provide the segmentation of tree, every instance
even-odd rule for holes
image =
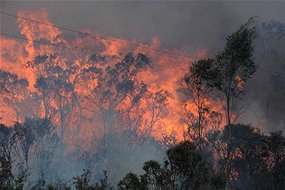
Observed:
[[[148,89],[146,84],[141,80],[139,79],[138,74],[146,70],[151,67],[151,60],[145,55],[140,53],[136,55],[132,53],[127,53],[122,59],[118,60],[118,58],[103,57],[95,54],[90,57],[89,65],[84,69],[81,78],[85,86],[90,92],[86,99],[89,105],[91,100],[94,106],[91,111],[100,113],[104,134],[111,133],[114,131],[115,125],[117,128],[120,123],[114,121],[123,121],[122,125],[126,125],[126,129],[137,130],[143,129],[142,125],[146,122],[148,126],[144,127],[150,132],[159,117],[161,110],[165,105],[166,100],[169,95],[167,92],[161,91],[152,94]],[[146,109],[151,109],[152,113],[149,120],[145,120],[143,117]],[[147,107],[142,107],[142,101],[146,101],[147,100],[150,102],[146,102]]]
[[[107,173],[108,172],[104,171],[104,176],[101,180],[100,178],[100,184],[98,183],[94,184],[96,185],[91,185],[90,176],[91,178],[91,171],[89,170],[84,170],[84,172],[81,176],[77,176],[73,178],[73,183],[76,189],[79,190],[113,190],[112,186],[111,185],[108,181]]]
[[[166,165],[163,167],[157,162],[153,160],[152,160],[145,162],[143,167],[144,173],[144,174],[140,176],[136,176],[138,175],[132,173],[128,173],[123,179],[119,181],[118,185],[118,189],[121,190],[172,190],[173,186],[173,184],[171,178],[171,174]]]
[[[15,120],[18,121],[24,117],[28,115],[26,110],[23,110],[24,105],[23,107],[24,100],[28,98],[28,92],[27,88],[29,84],[27,79],[23,78],[19,78],[18,75],[10,73],[10,72],[0,69],[0,107],[4,107],[2,106],[7,105],[10,107],[14,110],[16,116]]]
[[[26,118],[24,125],[26,128],[30,128],[31,130],[30,132],[34,134],[35,138],[32,149],[33,152],[30,153],[30,157],[31,157],[33,161],[33,166],[38,170],[33,170],[38,172],[38,175],[41,180],[45,180],[48,176],[49,174],[49,170],[52,163],[55,150],[57,147],[59,143],[59,137],[55,131],[55,127],[50,121],[46,119]]]
[[[80,176],[73,177],[73,182],[75,186],[76,189],[79,190],[89,190],[93,187],[90,184],[90,179],[91,171],[89,170],[85,170],[83,174]]]
[[[79,79],[81,87],[88,92],[84,96],[84,100],[82,104],[89,112],[93,114],[97,121],[92,130],[94,137],[95,143],[100,145],[100,148],[94,149],[90,151],[91,157],[94,155],[100,155],[100,159],[104,161],[105,169],[111,165],[106,162],[113,162],[108,159],[108,154],[121,148],[120,141],[124,138],[129,141],[123,148],[129,152],[135,148],[135,144],[142,144],[149,140],[155,126],[160,117],[162,111],[165,107],[169,96],[169,92],[161,90],[157,92],[151,92],[148,87],[139,76],[140,73],[150,68],[152,63],[150,59],[146,55],[139,53],[135,55],[132,53],[128,53],[121,57],[102,56],[95,54],[90,57],[89,61],[85,66]],[[119,140],[114,144],[114,139]]]
[[[49,55],[48,54],[36,56],[33,60],[27,63],[29,69],[33,69],[37,76],[36,81],[34,86],[38,90],[37,95],[42,102],[43,108],[43,116],[39,114],[39,117],[43,117],[50,120],[57,126],[60,128],[60,134],[62,141],[64,136],[65,131],[71,122],[78,119],[78,115],[74,115],[79,107],[79,104],[77,94],[75,91],[75,85],[80,74],[80,70],[77,65],[73,65],[64,59],[64,57],[60,57],[57,53],[54,53]]]
[[[164,162],[163,166],[156,161],[152,160],[145,162],[143,168],[144,172],[142,175],[138,176],[132,173],[128,173],[118,184],[118,190],[128,190],[132,189],[137,190],[189,190],[193,189],[194,190],[206,188],[217,189],[223,189],[225,186],[225,181],[222,175],[212,167],[211,167],[209,162],[207,160],[203,160],[200,152],[195,144],[188,141],[185,141],[178,144],[167,150],[167,157]]]
[[[140,179],[139,178],[136,174],[130,173],[129,173],[121,180],[120,180],[117,186],[118,188],[118,190],[142,190],[141,183]]]
[[[270,171],[270,175],[272,178],[272,183],[274,188],[277,189],[284,189],[285,187],[285,182],[284,184],[285,178],[285,137],[283,136],[281,131],[277,132],[272,132],[268,138],[268,146],[271,153],[269,157],[274,159],[270,159],[270,165],[269,163]]]
[[[197,141],[200,149],[202,148],[202,139],[204,135],[204,131],[206,127],[211,127],[207,125],[210,123],[211,116],[214,116],[215,112],[210,109],[208,100],[213,89],[208,83],[208,81],[213,81],[217,74],[212,69],[213,59],[201,59],[191,64],[189,71],[184,78],[185,85],[184,89],[184,93],[186,96],[186,103],[185,107],[190,106],[193,110],[192,103],[196,108],[194,113],[189,113],[194,117],[194,121],[188,124],[189,126],[188,132],[191,137],[191,140]],[[187,105],[189,102],[188,98],[190,98],[190,105]]]
[[[166,152],[174,179],[174,182],[178,189],[184,190],[193,189],[197,189],[201,188],[208,182],[209,178],[209,168],[202,158],[201,152],[198,149],[195,144],[188,141],[184,141],[170,149]]]
[[[15,180],[15,186],[14,184],[15,188],[13,189],[18,190],[23,190],[26,180],[27,182],[28,175],[26,170],[24,171],[22,171],[18,174],[16,179]]]
[[[143,189],[148,190],[156,189],[157,190],[169,190],[172,188],[173,184],[171,178],[171,174],[166,165],[163,168],[158,162],[151,160],[144,163],[143,169],[145,172],[141,177],[141,182]]]
[[[223,51],[215,56],[215,60],[213,65],[215,73],[217,73],[216,77],[209,80],[208,83],[217,90],[221,94],[220,98],[226,102],[223,104],[228,125],[232,123],[232,118],[233,114],[239,114],[235,112],[238,111],[238,102],[244,93],[243,87],[257,69],[257,65],[254,61],[253,57],[254,45],[254,39],[256,38],[255,29],[256,28],[252,27],[253,17],[247,23],[243,25],[234,33],[227,37],[227,41]]]
[[[12,129],[2,124],[0,124],[0,189],[3,189],[8,188],[12,185],[11,182],[13,178],[12,169],[12,153],[13,143],[11,139],[12,133]]]
[[[58,137],[51,122],[45,119],[36,119],[26,118],[24,123],[15,123],[13,127],[1,130],[7,136],[3,139],[3,150],[0,151],[3,156],[3,161],[7,164],[3,164],[5,171],[6,175],[14,176],[18,176],[18,179],[13,179],[13,183],[17,186],[23,186],[23,180],[26,180],[27,176],[26,174],[32,171],[34,172],[38,172],[39,180],[38,186],[43,184],[45,178],[48,173],[48,170],[52,162],[53,155],[58,141]],[[7,170],[9,165],[11,172]],[[11,158],[13,158],[13,163],[12,165]],[[12,170],[13,168],[14,175],[12,175]],[[11,160],[8,162],[9,158]],[[11,131],[8,133],[6,132]]]
[[[24,164],[24,166],[28,171],[29,167],[29,155],[30,151],[36,140],[36,135],[33,130],[29,125],[27,125],[20,123],[15,123],[13,130],[13,140],[15,145],[16,155],[20,158],[22,157],[23,159],[19,159],[23,161],[24,162],[19,164]]]
[[[219,161],[224,169],[224,173],[227,178],[228,184],[236,186],[243,189],[250,189],[260,187],[260,183],[264,187],[269,184],[268,179],[267,161],[269,158],[269,154],[266,142],[266,136],[261,133],[259,129],[255,128],[245,125],[238,124],[236,125],[227,125],[224,130],[221,139],[225,146],[224,152],[222,153],[224,157]]]
[[[70,188],[66,183],[62,181],[58,181],[58,182],[54,184],[50,184],[47,186],[47,190],[71,190],[71,186]]]
[[[0,189],[15,190],[22,190],[26,181],[28,176],[27,174],[27,170],[22,170],[21,168],[17,168],[18,170],[18,174],[12,173],[15,172],[15,168],[13,166],[13,162],[17,156],[17,155],[14,154],[15,143],[14,138],[14,129],[6,126],[2,124],[0,124]]]

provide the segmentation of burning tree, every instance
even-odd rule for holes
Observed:
[[[42,116],[47,119],[51,120],[54,124],[60,128],[60,135],[63,139],[65,131],[71,123],[71,122],[79,118],[75,114],[79,105],[75,88],[78,67],[70,64],[62,57],[55,53],[51,54],[47,54],[36,56],[33,60],[28,62],[28,68],[30,68],[35,72],[37,77],[35,85],[34,85],[37,90],[37,95],[41,101],[43,109],[43,114],[38,116],[40,117]]]
[[[16,116],[15,121],[20,121],[25,116],[24,111],[26,108],[25,103],[29,98],[28,90],[27,88],[29,84],[27,79],[23,78],[19,78],[18,75],[10,73],[10,72],[0,69],[0,96],[1,94],[0,101],[0,108],[6,106],[11,107],[14,111]]]
[[[214,89],[209,85],[208,81],[212,80],[216,77],[217,73],[212,70],[212,65],[215,60],[209,59],[201,59],[191,64],[189,71],[185,76],[184,79],[185,86],[183,90],[186,98],[185,102],[185,106],[187,117],[190,118],[188,122],[188,133],[192,140],[196,141],[202,148],[202,143],[205,133],[205,128],[209,131],[211,127],[215,128],[219,127],[221,120],[221,114],[215,111],[211,110],[212,109],[209,101],[211,97],[211,93]],[[195,111],[196,112],[191,112],[194,110],[193,107],[195,107]],[[213,124],[213,126],[210,126],[211,121]],[[188,109],[190,105],[190,112]]]
[[[226,119],[228,124],[231,124],[233,115],[237,116],[241,113],[240,99],[245,92],[243,87],[257,69],[257,64],[253,61],[254,40],[256,36],[254,27],[251,27],[253,19],[250,19],[247,23],[243,25],[235,32],[228,37],[224,50],[216,55],[214,59],[202,60],[195,62],[191,65],[189,73],[185,76],[184,81],[186,84],[186,93],[194,103],[194,107],[196,107],[197,118],[195,123],[198,132],[194,132],[201,138],[202,128],[206,126],[204,122],[207,114],[209,114],[209,106],[206,105],[209,98],[214,98],[217,96],[220,100],[225,112]]]
[[[92,132],[96,138],[93,137],[95,150],[88,153],[93,158],[99,157],[99,159],[103,159],[105,164],[112,165],[112,160],[110,156],[119,150],[123,148],[126,154],[130,154],[137,145],[147,142],[150,138],[153,129],[167,103],[167,98],[171,95],[166,91],[161,90],[157,92],[151,92],[146,84],[137,75],[151,67],[151,63],[150,58],[140,53],[135,56],[133,53],[128,53],[120,59],[118,57],[102,56],[95,54],[92,55],[82,71],[79,81],[80,86],[87,92],[84,97],[82,104],[89,112],[93,113],[97,120],[98,124],[93,128]]]
[[[120,62],[116,63],[113,66],[111,63],[107,63],[105,57],[102,57],[100,63],[95,55],[91,56],[90,61],[94,63],[89,67],[83,70],[84,74],[82,78],[89,89],[91,94],[87,96],[88,104],[91,100],[95,107],[92,109],[100,113],[104,130],[108,131],[110,133],[114,132],[115,126],[115,121],[119,121],[117,117],[118,117],[118,113],[116,109],[121,105],[126,102],[129,97],[130,107],[137,103],[143,95],[147,92],[147,86],[143,83],[139,83],[136,79],[136,75],[140,70],[145,68],[150,64],[149,60],[143,61],[139,63],[134,58],[131,53],[126,55],[124,59]],[[132,108],[127,107],[128,110]]]

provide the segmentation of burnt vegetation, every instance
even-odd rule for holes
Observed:
[[[28,96],[28,81],[6,71],[0,69],[0,90],[2,103],[11,107],[19,118],[25,110],[24,100],[34,105],[34,110],[27,110],[31,115],[22,122],[17,122],[10,127],[0,123],[0,189],[11,190],[33,189],[62,190],[74,189],[83,190],[190,190],[209,189],[213,190],[232,189],[258,190],[285,189],[285,136],[280,132],[266,133],[249,125],[235,123],[236,118],[242,113],[241,99],[246,92],[244,86],[258,69],[258,65],[253,58],[255,34],[252,19],[227,38],[225,48],[214,57],[193,62],[178,89],[183,95],[184,105],[193,101],[197,111],[196,115],[186,112],[187,129],[183,141],[179,142],[172,136],[165,136],[160,142],[150,135],[172,95],[163,89],[152,93],[140,77],[140,73],[151,68],[154,63],[146,55],[129,53],[116,57],[92,54],[82,62],[75,65],[55,54],[40,55],[27,63],[27,68],[32,68],[37,76],[34,87],[37,93]],[[86,108],[90,113],[97,112],[93,129],[89,132],[92,137],[89,148],[82,148],[82,139],[75,138],[83,129],[87,119],[84,115]],[[150,152],[161,156],[161,160],[148,160],[142,166],[142,172],[125,170],[136,166],[136,158],[146,158]],[[207,102],[207,98],[212,98],[224,108],[224,113],[215,112]],[[35,114],[41,105],[44,111],[40,116]],[[226,126],[221,126],[223,115],[226,120]],[[76,90],[79,85],[84,89],[84,93]],[[59,168],[69,172],[74,176],[61,172]],[[73,141],[71,152],[67,145]],[[272,76],[272,80],[281,80],[276,76]],[[79,163],[79,167],[70,167]],[[132,167],[123,167],[128,164]]]

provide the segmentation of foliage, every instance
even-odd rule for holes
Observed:
[[[83,174],[81,176],[77,176],[73,178],[73,182],[76,189],[79,190],[111,190],[113,189],[111,185],[110,185],[108,181],[107,173],[108,172],[104,171],[104,175],[103,179],[100,179],[100,183],[96,183],[95,185],[91,185],[90,179],[91,173],[91,171],[89,170],[85,170]]]
[[[207,183],[209,179],[208,180],[208,176],[210,169],[203,160],[201,154],[198,149],[196,145],[188,141],[185,141],[172,148],[167,151],[167,155],[169,160],[170,166],[175,179],[175,184],[181,189],[194,189],[201,188],[203,184]]]
[[[8,127],[2,124],[0,126],[0,174],[1,182],[0,187],[9,188],[22,189],[26,180],[28,179],[28,171],[30,168],[30,163],[34,162],[39,164],[39,175],[43,178],[46,171],[50,163],[54,146],[56,146],[58,139],[56,134],[54,130],[54,126],[46,119],[34,119],[28,118],[22,123],[17,123],[12,127]],[[41,179],[37,185],[43,184],[40,181],[45,181]],[[11,159],[16,157],[20,160]],[[15,165],[17,166],[15,169]],[[16,172],[18,169],[18,173]]]
[[[12,149],[12,142],[11,138],[12,134],[12,129],[9,128],[2,124],[0,124],[0,180],[0,186],[1,188],[6,187],[11,185],[10,182],[13,178],[12,169],[12,159],[11,155]]]
[[[187,122],[188,128],[188,134],[192,140],[198,142],[200,150],[203,144],[202,139],[205,134],[205,130],[213,127],[220,127],[218,126],[211,126],[210,120],[214,121],[214,119],[218,119],[218,117],[212,117],[217,113],[211,110],[208,100],[211,96],[211,92],[213,91],[212,85],[212,81],[214,81],[217,75],[217,71],[213,70],[213,66],[214,60],[210,59],[200,59],[200,60],[193,62],[190,67],[188,73],[184,76],[184,80],[185,86],[183,90],[185,97],[185,107],[188,117],[189,118]],[[189,103],[192,111],[188,111],[187,107]],[[195,113],[193,113],[193,108],[190,104],[194,104],[195,109]],[[198,116],[194,116],[196,112]]]
[[[118,186],[118,190],[136,190],[134,189],[138,190],[142,189],[141,184],[141,182],[138,176],[137,175],[132,173],[128,173],[123,179],[119,181]]]
[[[244,93],[243,87],[257,69],[257,65],[254,61],[253,57],[254,47],[254,39],[256,38],[255,29],[256,28],[252,27],[253,17],[247,23],[243,25],[235,32],[226,38],[226,44],[223,51],[218,54],[215,58],[214,66],[215,73],[218,73],[215,78],[210,78],[210,84],[222,94],[221,99],[225,100],[226,102],[224,106],[228,125],[232,122],[233,113],[238,111],[237,102],[241,97]]]
[[[191,92],[193,93],[193,87],[195,92],[202,92],[201,97],[214,89],[218,92],[218,96],[221,100],[224,108],[228,125],[232,123],[234,112],[238,116],[241,111],[238,103],[244,93],[244,86],[256,71],[258,67],[253,58],[254,48],[254,41],[256,37],[255,28],[251,26],[254,20],[252,17],[247,23],[243,25],[235,32],[230,35],[226,38],[226,44],[223,50],[216,55],[213,59],[203,60],[199,60],[190,67],[190,75],[186,78],[186,82],[191,84],[192,88]],[[203,113],[203,104],[201,103],[197,104],[199,112]],[[196,96],[195,100],[199,100],[198,96]]]
[[[152,160],[145,162],[143,169],[144,173],[140,175],[129,173],[118,183],[117,188],[120,190],[150,190],[155,189],[159,190],[194,189],[223,189],[227,188],[252,189],[270,189],[272,186],[275,189],[284,189],[285,169],[285,138],[281,132],[276,132],[269,135],[262,133],[259,129],[246,125],[239,124],[235,125],[227,125],[221,132],[214,131],[207,135],[209,142],[204,150],[199,150],[198,145],[193,142],[185,141],[171,147],[166,152],[166,158],[163,165],[156,161]],[[41,138],[50,132],[49,128],[39,130],[37,126],[46,126],[50,122],[43,120],[27,120],[24,124],[16,123],[14,128],[9,128],[3,125],[0,126],[1,148],[1,163],[0,167],[1,175],[1,189],[15,189],[19,190],[23,189],[28,179],[27,170],[22,170],[17,174],[13,173],[11,159],[9,162],[9,155],[16,154],[8,147],[13,147],[18,142],[13,140],[16,134],[19,141],[20,137],[26,137],[27,141],[20,140],[23,144],[22,148],[29,153],[32,144],[37,142],[36,138]],[[91,170],[85,170],[84,173],[73,178],[73,186],[69,186],[64,182],[60,182],[48,185],[45,179],[39,176],[38,182],[30,187],[34,189],[55,189],[66,190],[74,187],[79,190],[109,190],[114,189],[108,181],[107,172],[104,170],[104,177],[95,184]],[[21,130],[26,127],[34,136],[26,136]],[[211,137],[216,140],[210,141]],[[41,130],[47,130],[45,133]],[[8,165],[4,164],[8,161]]]
[[[157,161],[149,161],[145,163],[143,168],[145,172],[141,177],[131,173],[127,174],[119,183],[117,187],[121,190],[134,189],[142,190],[155,189],[223,189],[227,187],[233,189],[269,189],[273,187],[276,189],[284,189],[284,170],[285,138],[280,132],[267,135],[263,134],[259,129],[251,127],[247,125],[238,124],[236,125],[228,125],[221,131],[220,135],[212,135],[215,139],[216,146],[210,146],[208,147],[212,155],[208,155],[205,148],[202,152],[198,150],[197,145],[191,142],[187,141],[182,142],[167,150],[167,158],[163,167]],[[218,156],[214,161],[205,157]]]

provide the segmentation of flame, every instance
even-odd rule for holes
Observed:
[[[104,56],[114,56],[120,58],[120,56],[129,51],[136,53],[143,53],[150,57],[154,64],[152,68],[140,73],[138,77],[148,85],[150,91],[154,93],[162,89],[167,90],[171,97],[167,102],[166,109],[164,109],[151,132],[151,136],[160,139],[163,134],[168,135],[175,134],[176,138],[182,140],[185,131],[187,127],[186,123],[181,123],[181,119],[185,110],[178,92],[182,77],[184,76],[188,69],[189,64],[197,58],[204,58],[208,55],[206,50],[197,50],[194,56],[189,55],[180,50],[162,50],[161,43],[157,37],[153,37],[151,45],[143,44],[138,44],[135,40],[131,41],[110,36],[105,38],[101,37],[89,30],[81,30],[90,35],[80,35],[74,38],[65,38],[62,31],[54,26],[48,19],[48,13],[43,9],[36,11],[19,11],[18,16],[40,21],[47,24],[41,24],[18,18],[17,22],[21,33],[28,39],[23,42],[1,36],[1,69],[16,74],[21,78],[26,78],[29,82],[27,97],[31,97],[33,93],[39,94],[40,92],[35,89],[36,78],[42,75],[48,75],[44,70],[48,65],[36,68],[27,67],[27,62],[33,59],[37,56],[41,56],[46,54],[51,55],[57,53],[60,55],[53,62],[64,69],[68,69],[70,64],[83,69],[88,66],[88,55],[99,51],[99,55]],[[82,121],[72,121],[69,123],[80,123],[81,128],[79,129],[71,125],[69,130],[73,130],[75,134],[79,133],[88,138],[94,138],[95,133],[99,136],[103,135],[103,127],[95,123],[100,121],[100,117],[89,110],[90,103],[85,103],[84,118]],[[6,105],[1,107],[0,117],[3,117],[1,122],[10,125],[17,119],[13,110],[10,106]],[[89,95],[89,88],[98,85],[97,79],[92,79],[89,84],[75,84],[75,91],[81,96]],[[60,106],[73,102],[67,93],[67,98],[65,104],[59,105],[57,98],[49,102],[52,109],[58,110]],[[36,103],[37,108],[34,114],[40,117],[44,116],[44,103]],[[214,110],[219,111],[223,110],[213,100],[208,99],[207,104],[212,106]],[[147,111],[144,115],[144,121],[151,121],[152,114]],[[196,114],[197,111],[194,105],[189,103],[187,109]],[[141,105],[141,110],[147,110],[149,101],[145,100]],[[67,80],[74,81],[77,77],[76,73],[72,73]],[[52,45],[38,44],[34,41],[44,41]],[[76,107],[70,117],[72,119],[72,114],[80,114]],[[129,100],[127,99],[120,106],[127,105]],[[61,45],[58,47],[53,47],[54,42]],[[111,65],[116,63],[116,59],[108,64]],[[27,106],[22,109],[32,109]],[[59,57],[64,53],[65,57]],[[21,119],[28,115],[24,114]],[[93,126],[97,127],[95,132]],[[59,120],[56,116],[55,121]],[[97,108],[97,112],[101,111]],[[138,129],[143,131],[146,129]]]
[[[239,75],[238,74],[235,78],[237,85],[238,88],[242,89],[244,85],[245,82],[243,81]]]

